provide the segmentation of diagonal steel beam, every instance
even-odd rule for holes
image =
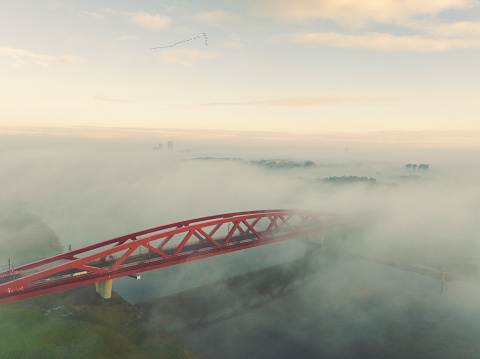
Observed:
[[[164,258],[169,258],[170,256],[162,251],[152,246],[148,243],[144,243],[143,246],[148,249],[158,254]]]
[[[220,244],[217,242],[208,234],[201,228],[197,229],[205,238],[211,242],[218,248],[220,247]]]
[[[223,244],[222,243],[222,247],[226,247],[228,244],[234,233],[238,227],[240,222],[235,220],[234,225],[230,231]]]
[[[182,241],[177,248],[172,256],[174,257],[178,256],[179,252],[183,249],[185,245],[188,241],[192,235],[194,230],[190,230],[186,235]]]
[[[114,271],[137,249],[140,244],[141,243],[135,243],[135,245],[132,245],[129,250],[125,253],[110,267],[110,271]]]
[[[271,222],[269,226],[265,232],[261,240],[263,240],[268,237],[278,218],[278,216],[274,216],[272,220],[271,218]]]
[[[291,231],[295,233],[296,231],[288,221],[285,217],[285,216],[280,215],[279,217],[291,230]]]
[[[247,235],[249,231],[252,231],[257,237],[259,239],[261,238],[260,234],[255,230],[253,226],[249,224],[247,220],[243,220],[245,221],[242,221],[248,228],[246,232]]]

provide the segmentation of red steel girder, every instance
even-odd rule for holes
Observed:
[[[178,264],[253,247],[327,231],[345,225],[343,217],[330,213],[290,210],[260,210],[223,214],[184,221],[157,227],[112,239],[17,267],[14,273],[7,271],[0,273],[0,303],[3,303],[93,283]],[[174,238],[182,238],[179,242],[175,242]],[[147,253],[141,253],[142,246]],[[47,264],[52,267],[46,269]]]

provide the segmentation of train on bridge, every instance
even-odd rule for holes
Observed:
[[[89,284],[95,283],[97,291],[104,298],[110,298],[113,279],[125,276],[134,276],[142,272],[231,252],[291,239],[321,234],[350,224],[352,221],[343,216],[324,212],[275,209],[222,214],[183,221],[157,227],[123,236],[60,254],[15,268],[0,273],[0,304]]]

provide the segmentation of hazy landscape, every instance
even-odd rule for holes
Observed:
[[[446,159],[436,151],[393,151],[384,158],[373,152],[337,150],[337,155],[317,153],[306,158],[292,150],[267,159],[247,151],[197,148],[185,154],[181,151],[159,152],[146,145],[128,146],[101,144],[93,151],[89,145],[56,143],[27,149],[4,146],[0,154],[4,168],[1,180],[6,191],[2,191],[2,264],[5,271],[8,258],[15,265],[54,254],[71,246],[77,248],[135,231],[190,218],[219,213],[268,208],[294,208],[373,216],[354,229],[329,235],[321,252],[297,240],[250,249],[199,261],[143,273],[140,282],[125,277],[114,281],[114,290],[132,304],[149,302],[187,290],[210,292],[228,278],[253,273],[252,277],[217,293],[216,299],[223,297],[241,301],[230,315],[222,306],[206,306],[207,301],[191,301],[186,314],[169,319],[151,303],[147,317],[175,337],[202,357],[319,357],[383,357],[387,356],[448,357],[460,352],[462,357],[475,357],[478,350],[475,334],[480,331],[475,315],[480,294],[478,236],[479,231],[480,185],[478,174],[471,170],[479,163],[467,153],[459,151],[457,157]],[[272,296],[259,289],[276,277],[283,264],[314,260],[316,269],[289,276],[286,294]],[[404,165],[412,162],[429,163],[428,170],[413,170]],[[256,279],[266,267],[273,270],[262,284]],[[440,275],[444,267],[447,272],[445,289],[442,294]],[[206,323],[200,326],[192,310],[203,314]],[[247,290],[246,284],[256,286],[256,291]],[[14,308],[23,308],[21,300]]]
[[[480,236],[480,20],[480,0],[409,1],[405,0],[258,0],[254,1],[130,0],[25,0],[5,3],[0,14],[0,168],[0,352],[1,358],[283,358],[479,358]],[[224,217],[215,238],[190,229],[194,218],[269,209],[268,216],[246,224]],[[96,258],[72,256],[86,255],[81,248],[171,223],[181,235],[157,229],[156,247],[149,246],[148,237],[126,237]],[[28,278],[22,265],[57,255],[69,265]],[[308,213],[297,225],[288,222],[294,210],[328,213],[316,219]],[[88,278],[88,285],[50,293],[52,287]],[[107,279],[114,275],[112,299],[102,299],[96,292],[108,297]],[[277,226],[273,210],[290,210]],[[48,294],[11,301],[41,291]],[[254,234],[256,224],[271,222]]]

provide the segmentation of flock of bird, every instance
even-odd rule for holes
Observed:
[[[158,49],[162,49],[171,48],[173,47],[189,41],[193,41],[194,40],[199,39],[202,37],[199,35],[191,38],[190,38],[174,43],[170,45],[165,46],[161,46],[152,48],[152,50]],[[208,46],[208,39],[206,33],[203,33],[203,37],[205,45],[206,46]]]

